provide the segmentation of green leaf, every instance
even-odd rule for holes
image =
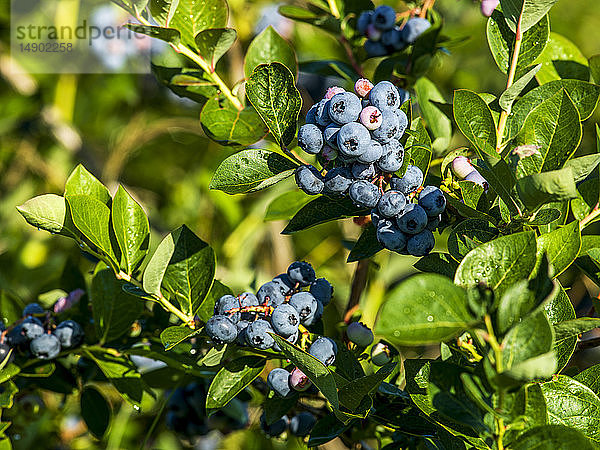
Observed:
[[[339,409],[339,402],[336,384],[333,375],[329,370],[322,362],[300,348],[294,345],[277,335],[272,334],[273,337],[285,356],[302,371],[321,392],[330,403],[335,410]]]
[[[561,322],[575,319],[575,311],[569,298],[560,284],[557,292],[544,306],[544,310],[551,324],[554,325]],[[576,346],[577,338],[573,337],[568,337],[564,339],[557,339],[555,336],[554,351],[557,357],[557,374],[565,367],[574,351]]]
[[[267,396],[263,404],[263,408],[265,415],[265,422],[270,425],[279,420],[283,416],[289,413],[292,408],[295,407],[298,401],[298,395],[291,395],[290,397],[282,398],[280,397],[272,391]]]
[[[584,370],[575,376],[574,379],[579,382],[591,389],[598,396],[600,392],[600,364],[597,364]]]
[[[499,300],[496,315],[496,326],[499,333],[503,334],[536,306],[535,292],[530,289],[528,280],[523,279],[509,287]]]
[[[458,183],[465,206],[466,205],[471,208],[476,209],[486,209],[478,206],[481,199],[484,194],[485,190],[482,186],[471,181],[464,180],[460,180]]]
[[[596,153],[571,159],[565,163],[564,167],[572,170],[574,180],[577,184],[582,181],[597,167],[600,162],[600,154]]]
[[[25,304],[22,300],[12,293],[6,290],[0,290],[0,320],[5,327],[15,322],[22,317],[22,311],[25,305]]]
[[[499,99],[499,104],[501,108],[509,113],[511,112],[512,105],[516,99],[530,82],[541,68],[541,64],[538,64],[516,81],[505,91],[501,95]]]
[[[451,338],[463,331],[475,320],[468,311],[466,291],[453,283],[450,279],[436,274],[418,274],[402,282],[388,294],[387,300],[379,311],[379,315],[375,328],[376,333],[383,336],[393,344],[413,346],[417,345],[437,343]]]
[[[501,7],[507,23],[511,30],[515,31],[519,22],[521,26],[521,31],[525,32],[545,17],[551,8],[558,0],[500,0]]]
[[[55,234],[60,234],[67,237],[76,238],[79,236],[79,232],[73,223],[64,198],[54,194],[45,194],[29,200],[22,205],[16,208],[29,224],[35,227],[49,232]]]
[[[280,63],[275,62],[268,64],[262,64],[256,67],[246,83],[246,95],[279,144],[285,146],[289,145],[295,136],[298,117],[302,104],[301,96],[294,84],[294,78],[290,70]]]
[[[179,326],[173,326],[169,327],[162,331],[160,335],[160,339],[164,347],[165,351],[169,351],[182,342],[198,334],[202,331],[201,329],[197,330],[192,329],[185,325]]]
[[[576,337],[580,334],[590,331],[600,326],[600,319],[588,317],[587,317],[560,322],[553,325],[555,333],[556,339],[559,340],[565,339],[571,337]]]
[[[359,238],[354,245],[348,256],[347,261],[348,263],[370,258],[383,249],[383,247],[377,239],[377,230],[370,222],[363,230]]]
[[[308,203],[297,212],[282,232],[282,234],[290,234],[321,224],[334,220],[356,216],[365,215],[369,214],[369,210],[357,208],[348,197],[341,199],[335,199],[324,196],[320,196]]]
[[[98,439],[102,439],[107,430],[110,423],[112,413],[111,408],[104,396],[95,388],[91,386],[86,386],[81,393],[80,404],[81,414],[91,434]]]
[[[259,65],[277,62],[286,66],[295,78],[298,72],[298,65],[295,53],[291,45],[286,40],[282,38],[272,26],[268,26],[265,30],[255,37],[248,48],[244,63],[244,72],[246,77],[250,78],[253,72]]]
[[[544,396],[546,400],[549,424],[558,425],[566,425],[579,431],[597,444],[600,442],[600,400],[593,391],[586,386],[564,375],[559,375],[551,381],[541,385]]]
[[[111,236],[113,232],[111,227],[110,208],[104,203],[91,196],[85,195],[73,195],[65,197],[69,205],[73,222],[79,231],[92,243],[97,247],[113,262],[115,266],[120,263],[115,253],[115,249],[112,244]]]
[[[251,193],[264,189],[292,175],[298,164],[278,153],[266,150],[256,149],[247,149],[230,156],[221,163],[213,175],[209,188],[223,191],[229,194]]]
[[[494,239],[498,236],[499,230],[487,221],[479,219],[467,219],[453,228],[448,238],[448,251],[459,262],[463,259],[465,255],[478,246]]]
[[[0,386],[0,408],[5,408],[7,409],[12,408],[13,404],[14,397],[19,391],[17,385],[13,381],[9,381],[4,383]],[[2,430],[0,428],[0,435],[2,434]]]
[[[457,270],[454,283],[465,286],[473,286],[482,283],[495,291],[495,295],[499,297],[514,283],[529,276],[536,263],[536,238],[534,232],[523,232],[497,238],[477,247],[471,251],[464,257]]]
[[[143,289],[152,294],[161,295],[161,286],[171,293],[183,312],[189,316],[193,316],[201,305],[209,291],[213,282],[216,263],[214,251],[210,246],[195,235],[187,226],[183,225],[165,237],[159,245],[144,271],[143,280]]]
[[[545,234],[541,235],[537,240],[537,257],[539,262],[543,254],[547,254],[549,261],[553,268],[555,277],[562,273],[574,262],[578,255],[581,247],[581,235],[579,227],[579,222],[575,221],[567,225]]]
[[[66,182],[64,196],[85,195],[93,198],[107,205],[109,205],[111,201],[111,197],[107,188],[82,165],[80,163],[69,176]]]
[[[549,171],[540,173],[535,173],[519,179],[516,185],[519,198],[528,209],[533,211],[543,204],[554,202],[561,202],[579,197],[575,184],[572,172],[570,168],[565,169]]]
[[[326,76],[339,77],[344,79],[351,83],[360,77],[356,72],[352,66],[343,61],[333,60],[316,60],[310,61],[301,62],[299,66],[299,70],[306,73],[315,74]]]
[[[141,265],[148,252],[150,235],[148,218],[142,208],[130,195],[122,186],[119,186],[114,198],[112,206],[112,212],[111,216],[113,229],[121,252],[121,261],[120,266],[127,274],[132,275]]]
[[[317,421],[317,422],[311,431],[308,443],[309,448],[320,446],[334,439],[350,427],[350,424],[344,424],[336,418],[334,414],[328,414]]]
[[[375,392],[380,384],[390,375],[397,365],[395,362],[390,362],[379,369],[376,373],[351,380],[349,383],[340,388],[338,392],[340,403],[351,410],[356,411],[359,407],[364,397],[369,395]]]
[[[200,31],[195,37],[195,41],[198,51],[202,58],[208,62],[212,71],[215,71],[216,65],[220,58],[228,51],[235,41],[237,37],[237,33],[235,29],[229,28],[213,28]]]
[[[496,131],[494,121],[490,109],[483,99],[475,92],[463,89],[454,91],[453,107],[454,117],[456,122],[463,135],[473,144],[480,154],[487,154],[497,158],[498,155],[496,149]]]
[[[542,69],[537,73],[536,78],[540,84],[544,84],[553,80],[566,79],[575,79],[585,81],[589,81],[589,71],[587,60],[575,44],[563,36],[551,31],[549,40],[544,50],[535,62],[542,63]]]
[[[90,294],[94,321],[99,338],[101,342],[105,342],[114,340],[129,332],[130,328],[134,321],[138,319],[143,309],[144,303],[137,298],[127,293],[122,289],[126,282],[116,279],[114,274],[111,270],[105,269],[95,274],[92,281]]]
[[[262,357],[248,356],[233,360],[225,365],[216,375],[212,381],[206,396],[206,407],[208,410],[221,408],[229,403],[232,399],[255,379],[259,376],[265,366],[266,359]]]
[[[435,105],[431,102],[439,102],[444,103],[445,99],[435,85],[435,84],[425,77],[421,77],[416,82],[414,86],[420,109],[427,126],[431,131],[435,139],[440,139],[439,144],[433,144],[436,151],[445,150],[449,144],[452,133],[452,127],[450,119]]]
[[[509,70],[514,49],[515,37],[515,33],[511,31],[501,11],[495,10],[490,18],[488,19],[486,31],[488,43],[490,49],[493,57],[500,70],[506,74]],[[548,16],[544,16],[539,22],[530,29],[523,33],[516,74],[521,74],[543,51],[548,41],[550,30]]]
[[[284,193],[275,198],[268,206],[266,211],[264,221],[282,220],[288,220],[304,206],[314,198],[300,190],[292,190]]]
[[[551,325],[543,311],[537,311],[522,319],[517,325],[510,329],[502,341],[502,345],[503,349],[502,353],[504,370],[509,370],[518,364],[535,357],[548,353],[552,349],[553,343],[553,330]]]
[[[148,36],[152,38],[156,38],[169,43],[175,45],[179,44],[181,38],[181,34],[177,29],[155,26],[144,25],[133,23],[128,23],[123,26],[134,32]]]
[[[452,279],[455,275],[458,264],[448,253],[441,253],[433,252],[423,257],[412,266],[423,272],[432,273],[438,273]]]
[[[9,364],[5,366],[0,369],[0,385],[8,381],[20,373],[21,371],[20,367],[13,363],[9,363]]]
[[[267,134],[267,129],[262,120],[255,110],[250,106],[240,110],[227,99],[220,95],[216,95],[208,100],[202,109],[200,118],[202,128],[208,137],[222,145],[227,146],[247,146],[255,143],[263,138]]]
[[[205,299],[196,313],[202,321],[206,322],[211,317],[214,315],[214,305],[218,299],[225,295],[232,295],[233,293],[231,289],[219,281],[215,279],[211,288]]]
[[[538,426],[543,426],[547,424],[547,414],[545,401],[540,385],[536,383],[522,386],[516,393],[506,395],[505,397],[510,405],[509,422],[514,424],[521,423],[528,427],[532,428]],[[505,435],[505,442],[511,444],[515,437],[523,432],[517,427],[514,429],[509,429]]]
[[[557,425],[549,425],[531,428],[524,433],[510,446],[515,450],[536,450],[541,449],[564,450],[571,450],[575,449],[582,450],[592,450],[595,448],[584,435],[576,430],[567,426]]]
[[[589,68],[591,73],[592,79],[596,84],[600,84],[600,55],[594,55],[588,59]]]

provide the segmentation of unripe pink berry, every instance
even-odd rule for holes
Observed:
[[[290,385],[293,389],[297,391],[301,391],[301,392],[306,390],[311,386],[311,382],[309,378],[298,368],[294,368],[290,375],[289,381]]]
[[[341,87],[337,86],[333,86],[328,88],[325,95],[325,99],[331,99],[335,94],[346,92],[344,91],[346,90]]]
[[[470,181],[483,187],[486,192],[488,191],[489,185],[487,181],[477,170],[473,170],[472,172],[468,174],[465,178],[465,181]]]
[[[500,0],[482,0],[481,5],[481,11],[484,16],[489,17],[490,17],[498,5]]]
[[[369,80],[365,78],[360,78],[362,79],[357,80],[354,87],[356,94],[361,97],[366,98],[369,94],[371,90],[374,86],[372,82]]]
[[[366,34],[367,38],[372,41],[379,41],[381,38],[382,34],[381,30],[377,29],[373,24],[371,24],[367,27]]]
[[[451,164],[451,169],[454,175],[460,179],[464,179],[468,175],[475,170],[467,157],[463,156],[458,156],[454,158]]]
[[[361,122],[368,130],[372,131],[380,127],[382,123],[382,115],[378,108],[371,106],[366,106],[361,112],[359,117]]]

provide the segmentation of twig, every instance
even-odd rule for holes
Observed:
[[[344,320],[349,321],[349,313],[353,312],[358,304],[361,296],[366,286],[369,265],[370,263],[369,259],[364,259],[359,261],[355,269],[352,283],[350,296],[344,315]]]
[[[362,69],[361,65],[357,62],[351,47],[348,41],[345,36],[341,35],[339,39],[346,52],[348,58],[352,66],[357,73],[361,78],[364,77],[363,69]]]
[[[419,17],[424,18],[426,17],[427,10],[432,8],[435,3],[435,0],[425,0],[423,4],[423,6],[419,15]]]

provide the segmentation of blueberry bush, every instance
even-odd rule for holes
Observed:
[[[408,1],[377,5],[368,0],[308,0],[265,6],[260,30],[247,28],[255,9],[234,0],[114,0],[129,19],[126,28],[155,40],[151,77],[118,76],[98,90],[99,79],[81,77],[80,90],[97,96],[75,100],[73,77],[5,79],[17,96],[3,97],[7,114],[0,124],[15,155],[0,153],[0,167],[6,168],[0,214],[7,225],[0,238],[0,448],[150,448],[555,449],[592,449],[600,447],[600,300],[600,131],[596,109],[600,96],[600,55],[587,57],[566,37],[549,29],[559,0]],[[467,44],[487,54],[473,74],[444,79]],[[455,25],[454,7],[480,25],[469,39]],[[52,109],[36,89],[56,89]]]

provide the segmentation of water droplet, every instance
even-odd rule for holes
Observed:
[[[139,411],[140,411],[140,407],[137,405],[133,405],[134,410]]]
[[[428,322],[432,322],[434,319],[435,318],[431,315],[430,314],[427,318],[427,319]]]
[[[407,307],[405,309],[404,307],[404,312],[405,314],[409,314],[411,312],[411,308]]]
[[[396,336],[396,337],[400,336],[400,332],[396,330],[395,332],[394,330],[394,336]]]

